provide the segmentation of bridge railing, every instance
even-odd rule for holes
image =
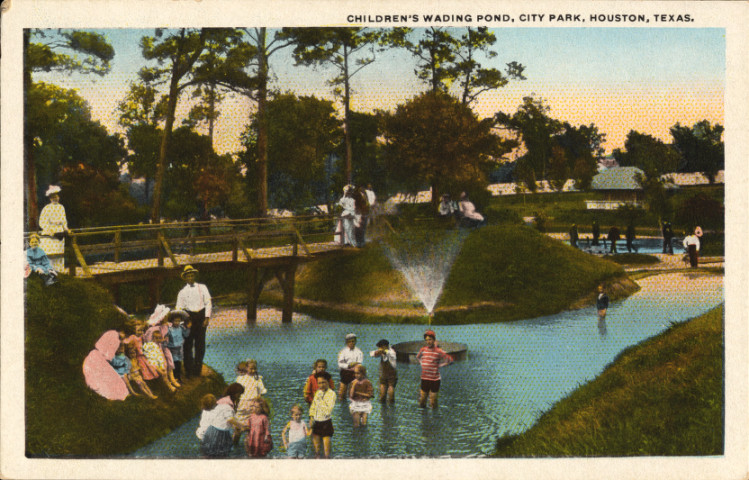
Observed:
[[[291,247],[291,255],[310,254],[308,244],[331,241],[335,224],[334,217],[315,215],[277,218],[228,219],[83,228],[70,230],[66,247],[69,251],[67,264],[71,275],[76,275],[77,268],[82,268],[84,276],[91,276],[90,264],[108,262],[117,264],[126,261],[156,259],[159,266],[164,266],[167,260],[172,266],[178,266],[177,255],[182,254],[196,255],[231,251],[233,261],[238,261],[242,255],[247,261],[253,258],[257,249],[272,247]]]

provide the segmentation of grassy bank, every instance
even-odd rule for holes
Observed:
[[[475,323],[504,321],[555,313],[593,300],[592,292],[600,282],[614,285],[611,294],[615,299],[636,291],[637,286],[628,279],[619,265],[584,253],[545,236],[528,227],[504,225],[486,227],[473,231],[465,240],[451,270],[435,312],[433,323]],[[355,255],[310,263],[297,279],[297,310],[337,320],[350,321],[354,318],[372,321],[425,322],[424,309],[409,291],[401,274],[391,266],[379,244],[372,243]],[[279,302],[279,295],[269,291],[262,299],[271,303]],[[356,316],[351,313],[352,306],[360,307]]]
[[[149,382],[158,400],[129,396],[125,401],[109,401],[90,390],[85,383],[82,370],[82,362],[104,331],[121,326],[123,318],[116,310],[107,291],[91,282],[61,276],[59,284],[44,288],[39,278],[31,277],[26,282],[26,299],[25,358],[26,452],[29,457],[85,457],[123,454],[154,441],[199,413],[199,398],[206,393],[220,393],[226,384],[217,374],[186,382],[175,394],[169,393],[157,380]]]
[[[673,326],[665,332],[626,350],[597,378],[579,388],[544,414],[532,428],[520,435],[506,436],[499,439],[496,454],[503,457],[631,456],[654,455],[719,455],[723,453],[724,419],[724,374],[723,307],[719,307],[699,317]]]

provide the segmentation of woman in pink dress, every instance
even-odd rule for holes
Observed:
[[[91,351],[84,361],[82,367],[85,380],[87,385],[97,393],[105,398],[112,400],[123,400],[127,397],[129,392],[125,383],[109,362],[114,358],[116,352],[120,345],[120,340],[119,333],[115,330],[111,330],[104,333],[96,343],[95,349]]]

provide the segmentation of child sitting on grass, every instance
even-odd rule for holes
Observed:
[[[125,353],[131,364],[129,372],[126,376],[128,381],[135,383],[145,395],[152,399],[159,398],[155,395],[154,395],[146,383],[141,374],[141,369],[137,359],[137,351],[134,344],[125,345]]]
[[[327,361],[324,359],[319,359],[314,362],[313,370],[306,382],[303,391],[305,401],[309,404],[311,404],[318,387],[317,381],[315,375],[320,372],[326,372],[327,368]],[[335,390],[334,382],[332,377],[329,382],[329,389]]]
[[[301,420],[303,413],[301,407],[295,404],[291,409],[291,419],[284,428],[282,432],[282,439],[284,447],[286,448],[288,457],[296,459],[305,457],[307,446],[306,437],[310,435],[311,431],[307,428],[307,424]]]
[[[256,398],[250,402],[250,414],[247,423],[248,432],[245,443],[245,449],[249,457],[260,458],[264,457],[269,453],[272,448],[272,442],[268,417],[269,409],[266,402],[261,398]]]
[[[172,381],[171,371],[168,370],[168,365],[161,346],[163,339],[162,335],[160,331],[154,331],[152,334],[151,341],[143,343],[143,351],[148,361],[156,370],[161,377],[168,389],[172,392],[176,391],[177,386]]]

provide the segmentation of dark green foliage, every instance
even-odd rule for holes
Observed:
[[[693,231],[696,226],[701,226],[704,230],[723,229],[725,224],[724,209],[723,202],[715,199],[705,193],[699,193],[683,199],[676,207],[674,222],[677,226],[688,231]]]
[[[81,373],[81,363],[104,331],[123,326],[124,318],[115,308],[110,294],[104,289],[95,284],[61,275],[55,285],[44,287],[40,278],[32,274],[26,282],[26,360],[28,369],[45,372],[50,375],[70,379]]]
[[[723,307],[719,307],[690,321],[673,325],[666,332],[623,351],[600,376],[579,388],[545,413],[532,428],[522,434],[502,436],[497,443],[497,456],[508,457],[636,456],[647,455],[720,455],[724,453],[724,370]]]

